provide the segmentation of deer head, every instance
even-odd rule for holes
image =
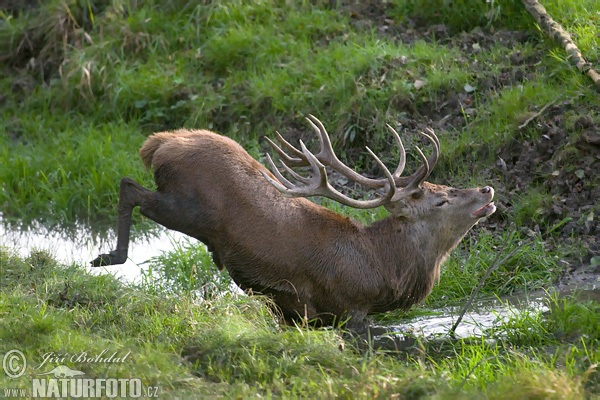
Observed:
[[[405,177],[401,176],[404,170],[406,159],[405,149],[398,133],[388,123],[387,128],[392,134],[400,150],[400,160],[393,174],[367,146],[367,150],[385,174],[385,178],[373,179],[361,175],[340,161],[333,151],[330,138],[324,126],[316,117],[309,115],[308,121],[318,136],[322,149],[315,155],[300,141],[301,150],[297,149],[276,132],[278,139],[293,156],[290,156],[271,140],[266,138],[269,143],[280,156],[282,166],[298,183],[294,184],[284,177],[277,168],[270,156],[265,155],[277,181],[261,170],[262,175],[285,196],[294,197],[323,196],[354,208],[366,209],[383,206],[394,215],[416,224],[420,221],[426,223],[430,232],[432,224],[441,228],[446,238],[459,236],[458,241],[480,218],[491,215],[496,209],[493,202],[494,190],[490,187],[471,189],[458,189],[426,182],[440,155],[440,142],[432,129],[426,128],[427,133],[420,132],[433,146],[433,153],[428,159],[418,147],[415,147],[423,163],[412,175]],[[382,189],[383,193],[379,198],[371,200],[356,200],[342,194],[329,184],[325,165],[330,167],[344,176],[364,186],[376,189]],[[290,168],[310,165],[313,175],[309,178],[302,177]]]

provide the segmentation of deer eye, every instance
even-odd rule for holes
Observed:
[[[440,207],[449,202],[447,201],[449,200],[444,200],[442,201],[437,204],[436,203],[436,207]]]

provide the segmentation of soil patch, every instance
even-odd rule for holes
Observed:
[[[588,115],[570,117],[574,122],[570,129],[566,115],[570,112],[577,112],[578,107],[570,101],[565,101],[549,109],[546,117],[540,117],[535,124],[535,131],[530,137],[512,141],[497,150],[496,170],[503,178],[496,178],[497,184],[506,189],[506,199],[517,198],[533,187],[538,187],[548,194],[548,202],[538,213],[551,226],[569,218],[562,229],[562,235],[569,237],[574,234],[586,236],[591,247],[596,242],[595,238],[600,234],[598,219],[594,215],[600,196],[600,180],[597,173],[600,169],[600,140],[599,129]],[[511,202],[507,200],[506,206],[510,206]]]

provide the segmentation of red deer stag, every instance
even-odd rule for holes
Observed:
[[[302,142],[300,151],[277,135],[282,144],[293,156],[286,154],[278,145],[266,139],[281,157],[283,167],[299,184],[294,184],[281,175],[267,154],[273,173],[254,159],[235,141],[206,130],[163,132],[151,135],[139,151],[146,168],[153,167],[157,191],[153,193],[126,176],[121,180],[118,213],[118,238],[116,250],[100,256],[91,263],[95,266],[124,263],[127,258],[132,209],[138,205],[142,214],[164,226],[196,238],[206,244],[217,267],[226,268],[238,287],[271,296],[288,322],[301,316],[327,325],[350,317],[351,326],[360,326],[366,315],[397,309],[406,309],[426,298],[439,278],[441,265],[449,253],[477,221],[495,211],[492,187],[457,189],[425,182],[439,156],[439,141],[432,130],[422,134],[434,147],[428,160],[417,147],[423,163],[411,176],[401,177],[405,163],[405,151],[399,135],[388,125],[400,150],[400,162],[392,174],[373,152],[367,149],[386,176],[380,179],[366,178],[342,163],[336,156],[325,128],[317,118],[311,116],[307,119],[319,137],[321,148],[318,154],[311,153]],[[365,209],[384,206],[392,215],[367,226],[333,212],[303,197],[324,196],[351,207]],[[328,183],[325,165],[364,186],[384,191],[380,197],[370,200],[355,200],[340,193]],[[309,179],[299,175],[290,167],[311,166],[313,174]]]

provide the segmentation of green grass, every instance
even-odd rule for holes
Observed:
[[[564,61],[564,54],[538,32],[520,4],[471,1],[458,2],[430,1],[428,7],[415,7],[414,2],[399,1],[377,6],[393,28],[409,19],[445,24],[455,37],[439,42],[427,36],[412,42],[400,42],[391,34],[380,34],[367,9],[303,4],[292,5],[279,2],[220,2],[212,4],[135,2],[55,0],[16,13],[2,12],[0,23],[0,45],[5,48],[0,83],[4,113],[0,123],[1,164],[0,179],[4,184],[0,197],[4,218],[46,218],[62,223],[104,220],[113,213],[119,177],[125,175],[148,182],[135,155],[146,134],[154,131],[184,127],[209,128],[240,140],[256,156],[266,148],[255,140],[276,130],[307,129],[301,117],[312,112],[323,119],[341,153],[367,145],[383,154],[394,146],[383,125],[387,122],[427,124],[427,114],[453,93],[462,93],[466,83],[475,88],[469,97],[478,112],[456,119],[448,129],[437,130],[445,151],[435,176],[445,179],[458,172],[465,159],[485,165],[498,146],[521,137],[514,124],[521,114],[534,111],[560,95],[568,98],[580,94],[574,101],[584,111],[596,100],[587,80]],[[568,12],[562,2],[546,2],[558,20],[578,34],[578,42],[590,60],[597,58],[598,39],[592,0],[587,0]],[[476,28],[529,30],[529,39],[511,46],[482,42],[480,51],[471,51],[472,41],[463,42],[458,32]],[[515,66],[506,61],[517,50],[534,66]],[[487,90],[484,83],[505,74],[512,76],[506,83]],[[421,90],[413,87],[416,79],[427,82]],[[413,135],[403,134],[408,145],[412,145]],[[364,152],[355,162],[362,167]],[[524,135],[537,134],[531,128]],[[520,69],[522,77],[513,77]]]
[[[469,296],[473,289],[487,270],[496,260],[500,260],[507,256],[527,239],[532,239],[521,247],[509,258],[495,269],[487,279],[481,290],[482,295],[497,295],[504,296],[548,287],[562,274],[563,270],[560,260],[578,255],[582,252],[577,243],[561,245],[550,248],[539,235],[533,238],[529,238],[525,235],[512,231],[501,235],[481,234],[476,238],[466,239],[452,254],[446,264],[440,279],[442,283],[436,287],[428,300],[428,305],[436,307],[442,306],[452,299],[463,299]]]
[[[3,183],[2,208],[7,214],[24,220],[45,220],[49,223],[97,220],[102,216],[114,213],[119,198],[114,186],[126,174],[148,184],[150,180],[139,161],[132,156],[141,145],[143,138],[135,128],[122,123],[108,123],[98,126],[79,120],[80,116],[74,118],[69,125],[63,125],[64,120],[50,116],[42,122],[38,116],[29,114],[20,122],[27,138],[21,138],[13,142],[6,142],[2,154],[4,167],[0,173]],[[39,143],[43,143],[44,157],[38,153],[41,149],[36,149]],[[49,135],[54,129],[58,126],[59,130]],[[44,209],[48,214],[39,214]]]
[[[178,244],[174,250],[155,257],[149,261],[149,268],[143,270],[142,275],[141,287],[145,290],[157,294],[184,293],[189,296],[208,300],[231,293],[236,292],[233,281],[225,270],[220,271],[213,262],[210,254],[204,245],[188,242],[184,244]]]
[[[12,349],[20,349],[29,362],[25,375],[17,379],[10,379],[0,373],[0,388],[31,388],[31,381],[44,355],[50,352],[76,354],[84,351],[93,357],[106,349],[121,356],[131,352],[124,363],[105,364],[68,361],[50,362],[39,369],[44,372],[60,364],[82,371],[86,378],[140,378],[144,386],[159,386],[160,398],[216,396],[221,397],[286,397],[388,398],[392,396],[440,398],[583,398],[600,394],[600,378],[593,366],[600,361],[598,347],[599,305],[551,295],[545,299],[551,310],[545,313],[532,311],[514,316],[480,338],[418,343],[406,353],[395,354],[372,349],[360,351],[337,330],[279,326],[266,298],[227,294],[198,302],[185,291],[169,295],[123,285],[110,276],[91,276],[77,265],[59,265],[45,253],[35,252],[23,260],[5,249],[0,252],[0,355]]]
[[[554,100],[560,108],[562,144],[553,151],[552,168],[574,174],[579,168],[577,117],[588,116],[598,126],[597,97],[589,81],[570,65],[564,52],[540,32],[519,2],[448,1],[444,0],[374,2],[349,5],[326,2],[241,1],[197,2],[184,1],[51,0],[22,10],[0,10],[0,210],[4,221],[38,221],[51,226],[116,225],[119,179],[126,175],[151,188],[154,184],[136,154],[146,136],[155,131],[185,127],[210,129],[234,138],[261,162],[267,146],[260,138],[277,130],[289,138],[310,130],[302,118],[311,113],[323,120],[342,159],[364,171],[375,172],[375,164],[363,149],[367,143],[389,166],[397,162],[397,151],[384,123],[399,126],[408,154],[407,172],[416,168],[417,129],[433,125],[442,143],[442,156],[430,180],[462,187],[502,183],[496,198],[508,208],[497,211],[499,222],[492,228],[483,223],[454,251],[442,270],[441,280],[426,303],[407,314],[393,313],[376,316],[378,323],[408,321],[415,315],[439,312],[440,307],[462,304],[498,254],[506,255],[529,236],[533,239],[490,275],[478,299],[545,289],[562,274],[567,261],[579,260],[587,252],[576,236],[567,241],[560,231],[571,222],[581,225],[600,214],[597,204],[580,216],[548,221],[545,213],[557,196],[548,184],[552,171],[533,170],[531,180],[517,191],[496,166],[500,152],[544,137],[540,119],[519,130],[517,125]],[[140,287],[126,287],[108,276],[93,277],[76,265],[60,266],[45,253],[35,252],[23,260],[4,248],[0,253],[0,355],[15,347],[36,363],[45,352],[133,352],[131,362],[123,365],[68,364],[92,377],[139,377],[146,386],[159,385],[163,397],[268,397],[417,398],[580,398],[600,396],[598,338],[599,304],[547,295],[548,313],[529,310],[495,326],[478,339],[419,343],[406,354],[392,355],[371,349],[360,351],[337,330],[280,327],[267,299],[236,295],[226,274],[219,273],[202,246],[185,245],[154,259]],[[571,1],[547,0],[544,6],[573,36],[585,57],[597,67],[600,23],[595,0]],[[386,210],[353,210],[324,199],[323,205],[366,223],[386,217]],[[489,38],[491,31],[521,31],[520,39],[501,44]],[[31,365],[25,378],[15,381],[0,374],[1,387],[30,387]],[[597,175],[586,173],[581,183],[591,188],[599,184]],[[145,231],[147,222],[136,212],[134,229]],[[448,34],[436,34],[433,24],[444,24]],[[511,60],[520,51],[522,62]]]

